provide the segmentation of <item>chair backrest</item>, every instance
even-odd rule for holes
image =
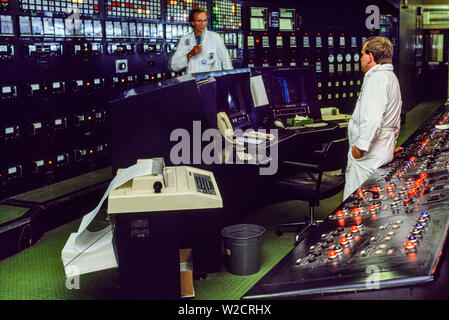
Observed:
[[[345,170],[347,163],[347,157],[349,149],[349,142],[347,137],[342,139],[332,141],[326,146],[321,165],[321,169],[324,171],[332,171],[340,169]]]

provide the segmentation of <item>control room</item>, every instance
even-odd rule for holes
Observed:
[[[0,0],[0,300],[174,300],[178,301],[231,300],[249,303],[261,300],[420,300],[449,299],[449,266],[447,249],[449,189],[449,86],[448,82],[449,0],[277,0]]]

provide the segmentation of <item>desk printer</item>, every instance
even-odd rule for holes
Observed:
[[[118,261],[120,286],[129,298],[162,299],[176,299],[180,297],[180,265],[179,248],[192,248],[194,274],[219,271],[221,263],[221,210],[223,206],[222,199],[215,178],[211,172],[187,166],[165,167],[163,159],[153,159],[159,166],[157,170],[153,170],[153,174],[137,177],[111,191],[108,200],[108,211],[113,227],[114,250]]]

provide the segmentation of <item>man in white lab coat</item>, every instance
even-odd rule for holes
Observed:
[[[171,69],[176,72],[186,69],[186,73],[192,73],[216,71],[233,69],[232,63],[230,57],[221,37],[218,33],[207,30],[207,12],[202,8],[195,8],[190,11],[189,17],[189,21],[194,31],[182,37],[178,43],[176,51],[171,59],[170,64]]]
[[[358,189],[367,178],[379,167],[392,161],[395,153],[401,152],[403,148],[395,148],[400,129],[400,119],[402,103],[399,82],[393,71],[392,59],[393,53],[393,45],[389,39],[378,36],[369,38],[364,42],[361,52],[361,69],[365,74],[361,91],[348,127],[349,146],[348,161],[345,177],[346,181],[344,195],[344,200]]]

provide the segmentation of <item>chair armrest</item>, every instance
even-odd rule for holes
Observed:
[[[302,169],[306,169],[311,170],[316,172],[320,172],[321,170],[319,165],[307,163],[297,162],[288,161],[284,161],[283,160],[282,165],[299,168]]]

